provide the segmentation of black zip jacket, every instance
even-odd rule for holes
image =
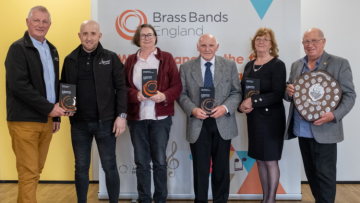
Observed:
[[[23,37],[12,44],[9,49],[5,62],[6,74],[6,91],[7,121],[17,121],[36,122],[47,123],[49,114],[54,109],[54,104],[50,103],[47,99],[45,83],[43,73],[43,68],[39,52],[34,46],[27,31],[26,31]],[[50,50],[55,72],[55,90],[56,100],[58,103],[59,73],[59,58],[57,50],[54,45],[53,45],[47,40]],[[55,121],[60,121],[59,117],[52,119]]]
[[[127,111],[127,96],[123,66],[119,58],[115,53],[103,48],[99,41],[97,53],[94,58],[93,65],[97,102],[99,113],[99,122],[115,119],[118,115]],[[73,84],[77,85],[78,63],[78,57],[83,45],[80,45],[65,58],[60,81],[62,83]],[[71,124],[73,120],[71,116],[70,120]]]

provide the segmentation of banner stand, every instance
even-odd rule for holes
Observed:
[[[98,20],[102,34],[101,43],[103,47],[116,53],[124,64],[128,56],[138,51],[140,48],[130,43],[138,25],[144,23],[151,24],[156,29],[158,42],[156,46],[163,50],[171,53],[178,67],[183,63],[199,56],[196,45],[201,34],[209,33],[215,36],[219,45],[216,55],[225,57],[236,62],[240,81],[245,66],[248,62],[254,59],[251,54],[251,38],[260,27],[268,27],[274,31],[279,50],[279,58],[285,63],[288,75],[292,63],[299,59],[301,47],[301,0],[264,0],[260,1],[252,0],[200,0],[196,1],[190,0],[172,1],[154,0],[150,2],[146,0],[129,1],[125,0],[110,0],[96,2],[97,8],[92,9]],[[172,125],[167,149],[168,179],[167,177],[168,199],[194,199],[193,184],[192,158],[189,144],[186,140],[186,116],[180,107],[175,103],[175,115],[172,119]],[[230,172],[230,194],[229,199],[235,200],[246,199],[262,199],[262,190],[256,161],[248,156],[248,140],[246,118],[245,114],[235,112],[237,122],[238,136],[231,141],[231,149],[229,158]],[[301,157],[297,138],[289,141],[285,141],[282,156],[279,165],[281,173],[277,194],[277,200],[301,200]],[[124,133],[117,137],[116,150],[117,164],[120,177],[120,198],[137,200],[137,194],[136,167],[134,161],[133,149],[128,128]],[[107,194],[104,172],[99,166],[99,199],[107,199]],[[289,109],[289,104],[285,102],[285,109]]]

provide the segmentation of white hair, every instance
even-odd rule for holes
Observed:
[[[31,8],[30,12],[29,10],[28,19],[30,19],[32,17],[34,9],[35,10],[39,10],[37,11],[45,12],[49,14],[49,20],[51,23],[51,16],[48,10],[43,6],[36,6],[32,8]]]
[[[215,42],[217,46],[218,45],[218,41],[217,41],[216,37],[212,36],[214,35],[208,34],[203,34],[203,35],[199,37],[199,39],[197,43],[198,46],[199,44],[199,42],[202,37],[206,35],[210,37],[211,37],[215,38]]]

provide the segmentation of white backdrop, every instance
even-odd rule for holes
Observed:
[[[236,1],[232,0],[222,1],[206,0],[198,1],[150,1],[117,1],[113,0],[99,3],[96,10],[103,35],[101,42],[104,47],[117,53],[124,62],[127,55],[137,52],[138,48],[130,43],[126,36],[134,35],[124,28],[134,30],[140,21],[152,24],[158,32],[158,47],[173,54],[179,65],[187,58],[199,56],[195,46],[200,34],[210,33],[216,36],[220,45],[217,55],[234,58],[237,62],[239,74],[243,72],[244,65],[250,60],[250,39],[258,28],[264,26],[273,28],[278,42],[280,59],[284,60],[288,71],[292,62],[300,57],[300,0],[293,1],[281,0],[274,1],[270,0],[258,1],[244,0]],[[168,180],[169,198],[193,199],[192,164],[189,145],[185,140],[185,116],[177,104],[167,152],[169,158],[168,165]],[[237,114],[239,136],[232,141],[233,150],[230,155],[231,182],[230,199],[261,199],[261,190],[257,174],[255,161],[247,156],[247,132],[245,120],[245,115]],[[300,168],[301,160],[297,140],[285,141],[283,157],[280,162],[281,174],[277,199],[301,199],[300,182]],[[136,198],[136,177],[134,171],[133,150],[128,131],[117,139],[117,161],[120,174],[121,186],[120,198]],[[99,198],[107,198],[107,194],[102,170],[100,170],[100,185]],[[244,160],[243,165],[241,161],[235,164],[235,159]],[[209,20],[202,22],[202,15]],[[177,21],[176,14],[180,22],[170,22]]]
[[[359,13],[360,1],[356,0],[344,0],[340,1],[336,0],[301,0],[301,33],[312,27],[317,27],[323,30],[326,40],[325,51],[331,54],[337,55],[342,57],[348,59],[352,69],[355,90],[358,96],[355,105],[349,114],[345,116],[343,120],[345,140],[338,144],[337,175],[337,181],[360,181],[360,170],[359,153],[360,136],[358,127],[359,123],[360,105],[359,93],[360,87],[360,66],[359,53],[360,42],[359,38],[360,28],[359,26],[360,22]],[[302,170],[302,180],[307,181],[304,170]],[[305,55],[302,46],[301,48],[301,56]]]

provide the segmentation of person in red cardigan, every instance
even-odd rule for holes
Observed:
[[[172,123],[172,116],[174,116],[174,102],[179,96],[182,90],[182,85],[179,72],[173,57],[170,53],[162,51],[155,46],[157,43],[157,35],[154,27],[149,24],[143,24],[137,28],[131,43],[141,48],[137,52],[129,57],[125,63],[125,70],[128,100],[127,119],[132,142],[133,143],[136,168],[138,194],[140,203],[151,203],[153,200],[155,203],[166,202],[167,194],[167,175],[166,148],[168,143],[170,130]],[[152,96],[148,98],[143,96],[142,89],[142,69],[157,69],[157,92]],[[155,190],[152,198],[151,189],[151,168],[150,164],[151,160],[153,164],[153,175]]]

